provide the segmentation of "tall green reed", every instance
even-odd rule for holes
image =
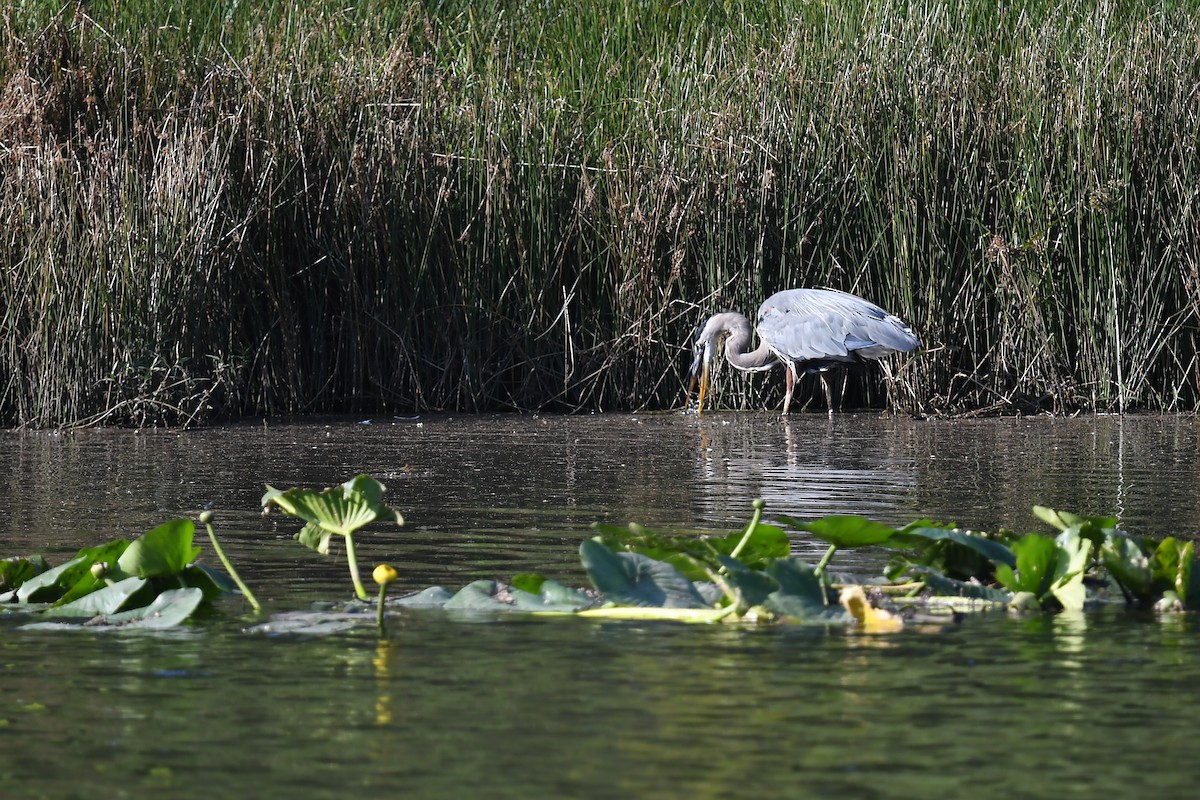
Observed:
[[[689,335],[708,313],[733,306],[750,313],[769,292],[798,285],[832,286],[863,294],[910,320],[931,350],[904,364],[901,400],[934,412],[1196,407],[1200,226],[1196,215],[1199,40],[1193,5],[970,2],[954,15],[938,3],[762,4],[327,3],[54,4],[25,0],[6,15],[0,96],[0,420],[32,425],[108,422],[182,424],[227,414],[389,410],[671,407],[680,401]],[[726,372],[717,390],[734,406],[779,401],[779,381]],[[879,382],[852,382],[850,402],[883,403]]]

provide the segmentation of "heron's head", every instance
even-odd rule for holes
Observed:
[[[702,412],[708,381],[710,365],[715,357],[722,340],[728,332],[721,319],[722,315],[713,315],[696,334],[694,348],[694,358],[691,368],[687,398],[689,400],[699,378],[698,414]]]

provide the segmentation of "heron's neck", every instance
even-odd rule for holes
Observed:
[[[754,350],[750,350],[752,335],[748,321],[743,321],[743,324],[731,326],[725,347],[726,360],[735,368],[745,371],[760,371],[772,368],[776,365],[777,361],[766,342],[761,342],[758,348]]]

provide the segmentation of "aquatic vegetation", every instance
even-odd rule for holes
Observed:
[[[398,575],[394,568],[386,564],[380,564],[375,567],[372,574],[373,579],[379,587],[377,606],[376,624],[379,631],[382,635],[385,630],[384,612],[387,589],[388,585],[395,581]]]
[[[913,616],[945,620],[949,611],[1007,609],[1015,613],[1078,611],[1113,603],[1168,612],[1200,608],[1200,579],[1193,542],[1133,536],[1121,530],[1115,517],[1084,516],[1037,506],[1033,513],[1057,533],[980,532],[922,519],[897,528],[853,514],[802,521],[780,514],[780,524],[830,545],[816,565],[794,556],[784,526],[763,522],[765,502],[756,499],[749,522],[738,530],[701,535],[657,532],[641,525],[593,524],[596,535],[579,544],[580,561],[592,586],[578,590],[536,573],[520,573],[509,582],[477,579],[455,592],[437,586],[389,601],[386,594],[401,572],[387,563],[378,564],[371,574],[379,589],[374,610],[375,627],[384,634],[387,609],[433,609],[468,614],[510,612],[590,618],[715,623],[743,622],[855,627],[867,633],[895,633]],[[257,611],[260,607],[220,549],[207,512],[200,517],[233,579],[197,563],[193,523],[184,519],[169,521],[131,542],[118,540],[83,550],[54,568],[38,556],[0,560],[0,600],[48,619],[89,619],[88,623],[137,628],[169,627],[187,620],[201,604],[238,584]],[[402,514],[382,502],[385,487],[369,475],[323,490],[268,488],[261,501],[305,522],[295,539],[325,555],[334,536],[343,538],[356,599],[340,610],[291,612],[254,628],[261,632],[328,633],[355,628],[365,616],[367,596],[359,576],[352,536],[377,518],[403,524]],[[837,576],[831,568],[839,551],[875,547],[889,556],[878,578]],[[42,628],[66,624],[52,621],[35,623]]]
[[[1007,608],[1013,611],[1077,611],[1111,602],[1170,611],[1195,608],[1200,600],[1193,545],[1170,537],[1159,541],[1133,537],[1121,531],[1112,517],[1086,517],[1039,507],[1034,514],[1058,529],[1058,535],[977,532],[921,520],[897,529],[856,515],[830,516],[804,522],[781,515],[782,523],[830,543],[819,564],[809,565],[791,555],[787,538],[779,527],[761,523],[762,501],[756,501],[752,521],[742,530],[702,537],[663,534],[633,523],[624,529],[608,524],[593,525],[599,535],[580,544],[580,557],[595,593],[576,593],[571,599],[588,602],[564,610],[526,590],[550,585],[536,576],[519,575],[520,588],[491,581],[474,583],[454,595],[438,587],[415,596],[415,604],[453,609],[555,613],[589,617],[696,622],[744,621],[857,626],[866,632],[881,633],[902,630],[906,613],[923,613],[945,607],[969,610]],[[879,581],[835,579],[828,569],[837,551],[871,546],[894,551]]]
[[[123,630],[169,628],[186,620],[206,602],[234,589],[228,576],[195,561],[201,550],[193,545],[194,524],[188,519],[176,519],[160,525],[131,542],[121,539],[81,550],[67,561],[51,568],[43,557],[11,558],[0,563],[0,603],[12,604],[4,607],[54,620],[72,619],[86,620],[89,627],[118,627]],[[41,622],[25,626],[39,628],[78,627],[64,622]]]
[[[377,519],[388,519],[399,525],[403,525],[402,514],[381,502],[385,487],[369,475],[360,475],[338,486],[319,491],[297,488],[281,491],[268,485],[260,503],[266,511],[273,504],[290,516],[304,520],[306,524],[294,537],[304,545],[322,554],[328,554],[331,538],[336,535],[344,540],[348,565],[356,595],[361,600],[367,600],[368,596],[360,578],[353,536],[356,531]]]
[[[254,594],[241,578],[236,569],[225,553],[216,535],[213,525],[214,513],[210,510],[206,510],[199,515],[199,521],[205,525],[207,533],[214,550],[227,572],[256,613],[261,613],[262,607]]]

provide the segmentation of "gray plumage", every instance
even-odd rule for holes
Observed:
[[[880,359],[897,352],[911,352],[922,345],[905,322],[865,299],[841,291],[821,289],[793,289],[775,293],[760,306],[756,328],[760,339],[759,347],[751,351],[752,331],[748,318],[736,312],[713,314],[696,338],[696,357],[692,369],[692,386],[701,367],[700,406],[702,411],[709,367],[723,339],[726,359],[735,368],[745,371],[765,371],[781,363],[786,367],[786,390],[783,413],[788,412],[795,381],[802,374],[821,373],[838,366]],[[826,396],[832,413],[829,386],[825,383]]]

